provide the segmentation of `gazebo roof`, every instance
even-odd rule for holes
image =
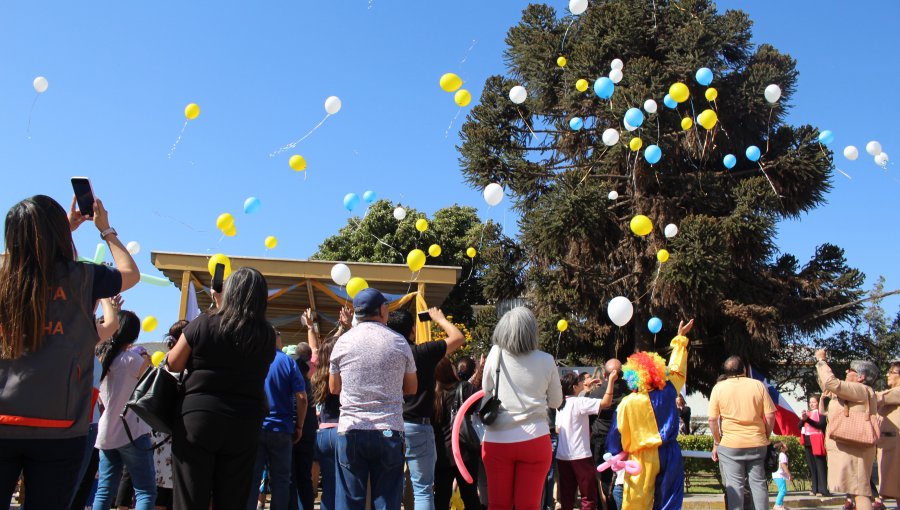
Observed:
[[[307,307],[317,310],[323,331],[328,331],[337,319],[340,306],[351,301],[344,290],[331,280],[331,270],[336,261],[243,257],[229,255],[232,270],[249,266],[258,270],[266,277],[270,294],[268,312],[268,320],[283,332],[286,343],[305,339],[299,317]],[[349,267],[353,276],[365,279],[369,285],[381,291],[393,302],[408,294],[419,292],[430,306],[439,306],[459,279],[461,267],[427,266],[414,275],[407,266],[396,264],[343,262]],[[183,284],[190,282],[195,287],[199,308],[206,309],[212,301],[207,291],[212,280],[207,268],[210,255],[153,251],[150,261],[171,281],[182,290],[180,317],[184,316],[187,307],[188,293]]]

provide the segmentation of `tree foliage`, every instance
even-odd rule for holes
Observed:
[[[756,367],[767,370],[782,344],[797,341],[858,313],[858,306],[811,319],[815,310],[856,300],[864,275],[847,265],[841,248],[824,243],[805,264],[775,248],[776,223],[823,205],[832,175],[832,154],[817,143],[817,130],[810,126],[790,126],[783,121],[798,77],[794,60],[767,44],[751,45],[751,20],[741,11],[718,12],[709,0],[612,0],[595,3],[581,17],[561,17],[548,5],[529,5],[506,36],[506,74],[488,77],[479,104],[471,110],[461,132],[460,161],[466,182],[479,189],[491,182],[502,183],[521,215],[519,240],[528,262],[526,280],[529,295],[541,319],[547,345],[556,342],[555,320],[566,317],[572,325],[563,337],[560,355],[592,361],[641,349],[665,349],[681,318],[697,318],[691,358],[692,384],[704,391],[715,381],[720,361],[728,354],[745,354]],[[575,80],[606,76],[613,58],[625,61],[624,76],[609,101],[575,89]],[[650,98],[659,102],[659,111],[646,119],[641,129],[630,134],[621,128],[624,112]],[[618,329],[605,316],[608,301],[621,294],[635,303],[634,320]],[[627,146],[631,135],[662,147],[663,159],[653,167]],[[680,129],[681,118],[693,117],[708,107],[718,112],[719,122],[712,130]],[[681,81],[690,87],[691,99],[673,110],[663,107],[662,99],[672,83]],[[718,100],[709,103],[693,77],[700,66],[714,70]],[[629,231],[629,222],[636,213],[650,216],[655,228],[651,235],[639,238]],[[771,107],[762,96],[765,86],[777,82],[783,91],[781,102]],[[515,106],[507,96],[513,85],[523,85],[528,91],[527,102]],[[606,148],[600,136],[610,126],[621,131],[621,142]],[[662,318],[666,328],[656,338],[647,331],[646,323],[653,315]],[[758,145],[764,153],[758,165],[742,157],[747,146]],[[738,154],[739,164],[730,172],[721,164],[724,154]],[[673,240],[662,236],[663,225],[676,223],[681,231]],[[663,247],[673,253],[669,262],[661,265],[655,255]],[[567,124],[575,115],[584,119],[584,128],[573,132]],[[569,59],[565,68],[555,65],[560,54]],[[618,201],[606,198],[615,189]]]

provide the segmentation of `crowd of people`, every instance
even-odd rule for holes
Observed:
[[[552,355],[539,350],[537,319],[527,307],[514,308],[501,317],[493,332],[490,353],[453,363],[449,357],[465,345],[465,335],[435,307],[427,317],[446,334],[444,340],[417,343],[415,316],[403,309],[392,310],[386,297],[373,287],[360,291],[340,314],[339,325],[326,336],[313,309],[303,313],[308,342],[287,346],[266,319],[268,288],[262,273],[246,266],[230,275],[221,293],[213,292],[214,308],[189,322],[180,320],[169,329],[167,354],[160,367],[180,376],[181,390],[172,436],[158,433],[134,414],[119,413],[151,363],[147,352],[134,344],[141,328],[137,315],[124,309],[120,294],[138,283],[138,268],[112,227],[99,199],[90,218],[64,209],[50,197],[36,196],[15,204],[5,219],[6,252],[0,272],[0,502],[9,501],[20,477],[26,485],[24,505],[28,510],[130,507],[140,509],[255,509],[270,497],[270,508],[311,510],[320,491],[320,509],[449,509],[455,486],[466,509],[536,509],[574,508],[578,493],[581,509],[681,508],[683,471],[676,435],[690,432],[690,411],[680,394],[686,377],[687,337],[694,321],[680,324],[668,365],[655,353],[635,353],[625,365],[612,358],[593,376],[569,372],[562,376]],[[887,376],[888,390],[876,393],[871,387],[880,374],[872,362],[854,362],[843,381],[832,374],[825,351],[818,351],[816,367],[823,394],[811,397],[801,425],[814,494],[846,493],[857,509],[867,510],[900,491],[900,361],[892,364]],[[731,356],[723,365],[723,378],[712,391],[708,415],[729,509],[768,507],[766,459],[776,410],[763,384],[749,377],[743,359]],[[70,233],[90,219],[109,246],[116,268],[78,262]],[[878,444],[850,444],[829,435],[829,424],[853,414],[881,427]],[[785,444],[778,444],[776,509],[781,507],[791,474]],[[500,401],[495,412],[460,414],[463,403],[483,389],[483,401]],[[596,469],[620,452],[642,465],[640,473]],[[468,433],[458,453],[452,447],[453,423],[460,420]],[[879,488],[871,475],[881,471]],[[650,430],[645,418],[658,423]]]

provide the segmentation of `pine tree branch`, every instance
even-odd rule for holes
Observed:
[[[826,316],[858,305],[870,301],[877,301],[890,296],[900,294],[900,289],[892,291],[876,294],[854,301],[830,307],[819,311],[799,320],[798,322],[807,322],[819,319]]]

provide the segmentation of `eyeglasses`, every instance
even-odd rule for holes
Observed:
[[[900,375],[900,371],[896,371],[892,370],[887,372],[887,375]]]

